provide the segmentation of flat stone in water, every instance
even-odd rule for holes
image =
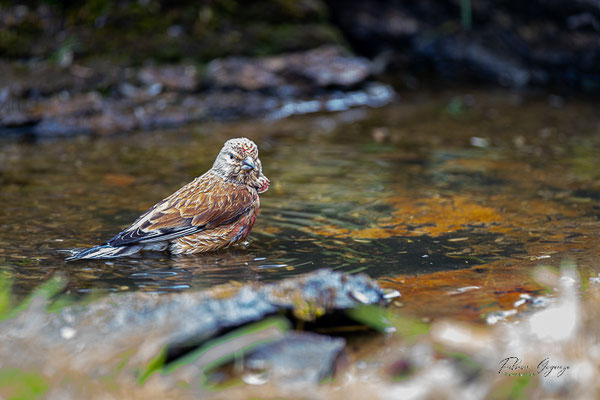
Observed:
[[[342,338],[337,338],[306,332],[288,332],[283,339],[262,345],[253,351],[245,360],[245,367],[254,370],[267,370],[267,375],[270,380],[288,385],[301,385],[316,384],[333,373],[336,360],[344,348],[346,341]]]

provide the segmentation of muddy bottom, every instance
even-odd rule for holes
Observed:
[[[398,103],[378,110],[359,109],[266,122],[261,120],[232,123],[205,123],[169,131],[155,131],[111,137],[84,136],[31,143],[2,138],[0,150],[0,272],[13,278],[17,294],[25,294],[58,272],[66,276],[69,292],[79,294],[127,291],[171,292],[199,289],[232,281],[272,281],[325,267],[348,272],[364,272],[378,279],[383,286],[401,290],[403,296],[393,304],[421,317],[449,316],[477,321],[484,314],[511,308],[523,293],[535,296],[546,292],[530,278],[532,269],[540,264],[555,266],[566,260],[574,261],[585,277],[597,275],[600,231],[600,160],[596,153],[600,140],[600,118],[594,105],[581,100],[542,95],[483,91],[437,93],[401,93]],[[102,243],[133,222],[143,211],[207,170],[226,138],[248,136],[258,143],[264,170],[273,185],[262,197],[259,217],[247,243],[215,253],[175,258],[165,253],[144,253],[140,257],[109,261],[64,262],[58,250]]]

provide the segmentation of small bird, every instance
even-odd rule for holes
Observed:
[[[262,172],[262,164],[258,157],[258,148],[254,142],[246,138],[235,138],[227,141],[219,153],[211,169],[205,173],[155,205],[138,218],[133,224],[102,245],[84,249],[74,249],[69,251],[72,255],[65,260],[96,259],[106,259],[132,255],[142,250],[169,251],[173,254],[193,254],[212,251],[227,247],[245,239],[254,225],[260,204],[259,194],[267,191],[270,182]]]

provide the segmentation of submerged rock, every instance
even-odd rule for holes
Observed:
[[[345,347],[345,340],[341,338],[332,338],[328,336],[304,332],[289,332],[281,339],[262,345],[254,350],[245,360],[245,367],[256,373],[266,373],[265,379],[288,385],[313,385],[333,374],[336,360]],[[246,380],[254,375],[250,372],[245,376]]]
[[[145,330],[158,325],[164,330],[165,342],[174,345],[187,345],[201,342],[213,336],[220,331],[261,319],[282,310],[292,310],[295,316],[304,320],[312,320],[334,310],[354,307],[359,304],[375,304],[383,300],[383,293],[375,282],[364,275],[349,275],[326,270],[320,270],[305,276],[286,280],[276,283],[264,285],[244,285],[228,298],[215,298],[210,292],[185,293],[159,296],[135,293],[112,296],[89,307],[66,309],[63,313],[75,315],[82,323],[89,321],[95,325],[105,327],[108,332],[124,332],[132,330]],[[56,321],[60,326],[60,318]]]
[[[112,295],[87,305],[77,305],[66,307],[56,314],[45,311],[46,301],[40,297],[35,298],[27,309],[14,318],[0,322],[0,357],[4,366],[36,371],[41,364],[49,380],[74,372],[96,378],[123,370],[128,371],[147,365],[167,348],[172,358],[234,328],[289,310],[294,310],[296,318],[311,320],[338,309],[345,309],[364,303],[372,304],[384,301],[384,294],[377,284],[365,275],[349,275],[328,270],[321,270],[304,276],[270,284],[248,284],[241,287],[230,286],[218,287],[206,292],[190,292],[164,295],[137,293]],[[253,354],[253,361],[264,360],[274,366],[286,365],[289,370],[303,368],[301,363],[293,364],[291,359],[302,348],[314,347],[310,351],[321,349],[323,359],[319,363],[317,353],[303,361],[313,366],[318,362],[318,369],[302,379],[314,380],[331,371],[336,357],[343,346],[343,341],[319,337],[290,336],[272,345],[281,352],[280,357],[266,358],[267,346]],[[184,375],[193,380],[202,374],[202,368],[191,366],[179,370],[180,377]],[[133,380],[134,375],[122,374],[120,379]],[[271,338],[280,338],[280,334]]]

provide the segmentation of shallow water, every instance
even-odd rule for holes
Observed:
[[[574,260],[585,276],[597,275],[600,231],[600,158],[596,156],[600,138],[600,117],[593,103],[544,95],[473,91],[465,92],[403,94],[396,104],[380,109],[355,109],[347,112],[298,117],[277,121],[250,121],[194,125],[175,131],[158,131],[111,137],[81,137],[33,143],[6,139],[0,143],[0,176],[2,207],[0,218],[0,271],[14,278],[16,292],[24,294],[57,272],[68,277],[68,290],[75,293],[137,290],[163,292],[196,289],[232,281],[271,281],[325,267],[352,272],[365,272],[404,294],[396,305],[424,316],[458,315],[476,319],[481,313],[506,308],[522,293],[541,294],[543,290],[531,280],[531,269],[541,263],[556,266],[566,259]],[[248,136],[258,143],[265,174],[272,180],[271,190],[261,196],[261,210],[248,244],[200,256],[172,257],[165,253],[145,253],[138,258],[65,263],[58,250],[102,243],[133,222],[142,212],[209,168],[226,138]]]

